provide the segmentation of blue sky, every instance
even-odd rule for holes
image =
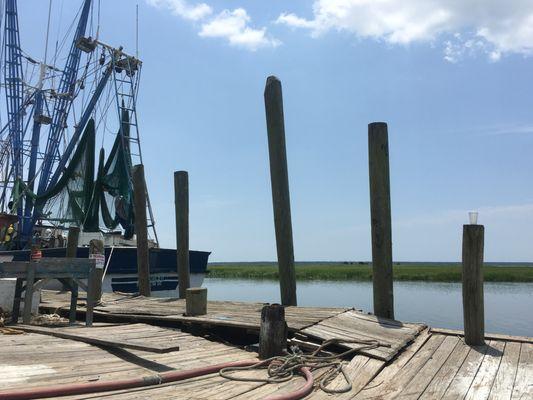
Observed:
[[[138,104],[146,172],[162,246],[175,245],[172,171],[190,171],[191,248],[213,251],[212,261],[275,260],[275,250],[263,92],[266,77],[275,74],[283,83],[295,253],[296,260],[367,260],[371,258],[367,144],[367,123],[385,120],[389,125],[394,256],[396,260],[454,261],[460,258],[462,224],[467,222],[467,211],[479,210],[479,221],[486,226],[486,259],[490,261],[533,261],[533,58],[533,4],[529,1],[485,1],[482,6],[476,1],[417,0],[226,1],[145,0],[140,2],[140,57],[144,60],[142,85]],[[126,0],[102,1],[101,40],[135,50],[135,2]],[[47,2],[34,0],[19,2],[23,49],[41,52],[46,22]],[[63,0],[64,25],[77,9]],[[62,0],[54,0],[54,6],[58,11]]]

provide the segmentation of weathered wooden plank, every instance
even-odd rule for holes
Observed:
[[[459,370],[468,355],[470,351],[470,347],[465,344],[462,340],[459,340],[455,348],[450,356],[435,375],[420,397],[420,400],[429,400],[441,398]]]
[[[512,393],[512,400],[533,399],[533,344],[526,343],[522,343],[521,348],[517,372]]]
[[[510,400],[512,393],[517,370],[520,353],[521,344],[517,342],[509,342],[505,344],[504,353],[500,363],[499,368],[490,392],[489,398],[501,400],[505,399]]]
[[[489,333],[485,333],[485,340],[498,340],[518,342],[529,343],[533,343],[533,337],[519,336],[506,335],[502,334]],[[440,328],[436,328],[432,327],[430,332],[443,334],[460,336],[464,336],[464,331],[458,330]]]
[[[33,326],[26,326],[22,325],[16,327],[27,332],[28,332],[54,336],[60,338],[81,341],[86,343],[112,347],[127,348],[153,352],[166,352],[179,350],[179,346],[175,344],[170,346],[166,346],[162,343],[155,344],[153,343],[147,343],[143,340],[131,339],[125,338],[109,337],[105,332],[99,333],[101,332],[89,332],[81,334],[55,328],[48,328]]]
[[[505,346],[505,342],[497,341],[491,341],[488,346],[487,351],[472,383],[466,395],[465,400],[478,400],[487,399],[488,397],[500,364]]]

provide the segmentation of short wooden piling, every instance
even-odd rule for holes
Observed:
[[[369,167],[371,222],[372,248],[373,280],[373,292],[374,312],[376,316],[393,319],[394,315],[393,284],[392,251],[390,188],[388,134],[387,124],[382,122],[376,122],[368,125]]]
[[[186,288],[186,316],[194,316],[203,315],[207,314],[207,288],[197,287],[199,288]]]
[[[463,232],[462,263],[462,284],[463,306],[463,312],[465,339],[465,343],[469,345],[484,345],[484,306],[483,283],[483,273],[484,229],[484,225],[463,225]]]
[[[72,258],[76,258],[80,232],[80,228],[76,226],[70,226],[68,230],[67,245],[66,253],[66,257]]]
[[[178,280],[179,290],[179,298],[185,298],[187,290],[190,286],[189,246],[189,199],[188,176],[187,171],[176,171],[174,175],[175,201],[175,215],[176,231],[177,253]]]
[[[101,259],[101,258],[105,257],[104,248],[104,244],[102,240],[92,239],[89,244],[89,258],[92,258],[96,259],[94,278],[93,289],[94,287],[94,299],[95,303],[99,303],[101,301],[102,293],[102,283],[104,268],[104,264]]]
[[[135,220],[135,230],[137,241],[137,257],[138,279],[139,294],[146,296],[150,296],[150,279],[149,256],[146,205],[146,188],[144,172],[144,166],[140,164],[134,166],[132,170],[133,192]]]
[[[276,237],[277,253],[279,272],[281,299],[283,305],[297,306],[295,269],[290,202],[284,122],[282,90],[280,79],[270,75],[267,80],[264,94],[268,139],[273,206]]]
[[[269,305],[266,305],[262,308],[261,315],[260,334],[259,341],[259,359],[267,359],[275,356],[282,355],[285,348],[286,350],[288,329],[285,319],[285,311],[284,306],[277,304],[273,304]]]

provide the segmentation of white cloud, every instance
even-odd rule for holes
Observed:
[[[445,59],[454,63],[463,55],[481,51],[487,55],[491,61],[498,61],[505,53],[514,53],[529,55],[533,53],[533,0],[343,0],[315,0],[313,7],[313,18],[305,19],[291,13],[282,13],[275,22],[297,28],[305,28],[311,30],[314,37],[331,30],[346,31],[363,38],[373,38],[395,44],[406,44],[414,42],[431,42],[443,37],[444,53]],[[453,35],[459,32],[470,32],[465,39]],[[447,40],[450,36],[454,40]]]
[[[279,45],[279,41],[268,36],[265,28],[255,29],[249,26],[251,19],[244,8],[238,8],[234,10],[225,10],[209,21],[203,24],[199,36],[204,37],[226,38],[231,45],[245,48],[254,51],[260,48],[269,47],[275,47]]]
[[[185,0],[146,0],[147,4],[159,8],[165,8],[171,11],[173,14],[188,20],[197,21],[203,19],[214,12],[208,4],[202,3],[191,5]]]

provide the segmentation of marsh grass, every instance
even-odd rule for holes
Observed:
[[[341,262],[296,262],[296,275],[298,280],[363,281],[370,281],[372,277],[372,269],[370,263],[362,262],[345,263]],[[394,279],[400,281],[458,282],[461,280],[461,263],[415,263],[394,263],[393,269]],[[278,280],[277,264],[272,262],[239,262],[229,263],[211,263],[208,268],[210,278],[254,279]],[[533,265],[526,263],[486,263],[484,267],[484,281],[489,282],[533,282]]]

